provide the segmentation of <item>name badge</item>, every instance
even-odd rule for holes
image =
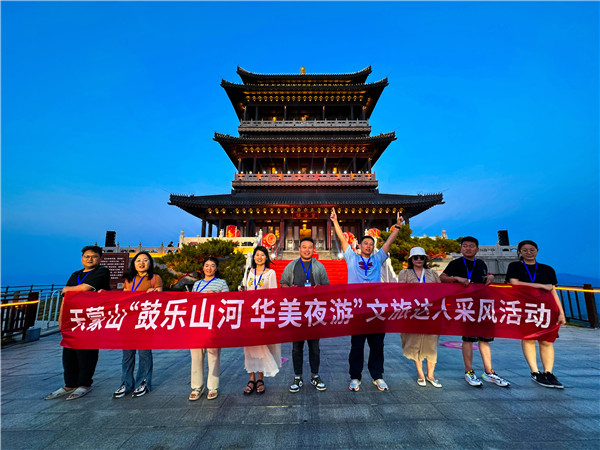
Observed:
[[[311,287],[312,286],[310,282],[307,282],[303,285],[306,287]]]

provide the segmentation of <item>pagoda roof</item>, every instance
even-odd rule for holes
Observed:
[[[179,207],[191,213],[208,208],[220,208],[243,207],[241,208],[280,206],[294,207],[301,206],[324,206],[328,207],[345,206],[352,206],[361,207],[365,205],[372,207],[376,206],[410,208],[415,211],[415,215],[443,202],[443,197],[441,193],[421,195],[407,195],[385,194],[370,191],[366,192],[327,192],[320,190],[313,192],[300,192],[292,191],[268,192],[248,192],[202,196],[190,196],[171,194],[169,204]]]
[[[396,139],[395,132],[391,132],[372,136],[316,136],[238,137],[225,134],[215,133],[214,140],[220,143],[234,165],[237,166],[238,159],[252,157],[256,155],[274,156],[278,153],[292,156],[296,153],[305,157],[324,157],[333,153],[337,156],[343,155],[349,158],[357,157],[366,158],[371,158],[371,164],[374,165],[390,143]],[[322,148],[327,152],[324,154]],[[314,146],[314,150],[309,149]]]
[[[329,104],[334,105],[355,103],[366,106],[365,115],[368,120],[383,90],[389,84],[387,78],[372,83],[335,85],[331,84],[304,84],[281,83],[264,85],[260,84],[245,84],[233,83],[223,79],[221,85],[225,90],[239,118],[243,118],[243,106],[251,103],[269,105],[289,103],[306,104]]]
[[[338,74],[260,74],[248,71],[238,66],[236,71],[242,80],[244,84],[251,84],[269,82],[267,83],[282,81],[297,81],[316,80],[324,82],[360,83],[364,83],[372,71],[370,66],[354,73]]]

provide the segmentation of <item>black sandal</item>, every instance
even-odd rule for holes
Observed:
[[[256,386],[257,390],[256,391],[257,395],[261,395],[265,393],[264,381],[261,379],[260,379],[256,381]],[[258,388],[259,386],[263,386],[263,390],[261,391],[258,390]]]
[[[251,395],[254,390],[255,390],[256,386],[256,382],[253,380],[249,380],[247,384],[247,387],[250,387],[250,391],[246,391],[246,390],[243,391],[244,395]]]

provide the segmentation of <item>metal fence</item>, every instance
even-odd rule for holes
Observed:
[[[17,304],[27,299],[33,294],[37,295],[38,301],[31,325],[39,328],[43,331],[58,329],[58,317],[63,296],[62,291],[63,285],[53,285],[40,285],[10,286],[2,287],[0,292],[2,309],[8,311],[17,307]],[[15,306],[11,306],[14,302]]]
[[[571,286],[558,286],[557,289],[565,314],[567,322],[580,324],[588,326],[592,328],[598,328],[600,327],[597,309],[599,301],[600,288],[594,288],[588,284],[584,284],[583,287]]]

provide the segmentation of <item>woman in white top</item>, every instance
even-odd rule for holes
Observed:
[[[218,395],[218,391],[220,367],[220,348],[211,348],[207,349],[190,349],[191,355],[191,385],[192,391],[188,398],[191,402],[199,399],[204,391],[204,358],[206,353],[208,353],[208,369],[207,386],[208,390],[207,399],[210,400],[215,399]],[[228,285],[224,279],[219,278],[220,274],[218,270],[218,260],[211,256],[206,259],[203,264],[203,271],[201,279],[194,284],[192,292],[212,293],[229,291]]]
[[[250,395],[255,389],[257,394],[264,394],[265,388],[263,377],[271,377],[277,374],[281,365],[281,344],[265,345],[253,346],[244,348],[245,358],[245,368],[249,375],[249,380],[247,385],[244,390],[244,395]],[[247,277],[247,283],[244,287],[245,290],[272,289],[278,287],[276,274],[274,270],[269,268],[271,262],[268,250],[262,246],[257,246],[254,251],[252,259],[252,264]]]
[[[405,333],[401,333],[403,353],[406,358],[414,360],[418,374],[417,382],[419,386],[426,386],[427,381],[438,389],[442,387],[441,383],[434,377],[434,371],[437,360],[437,349],[439,341],[439,335]],[[403,283],[441,283],[440,278],[436,272],[427,268],[427,255],[422,247],[413,247],[410,251],[407,269],[401,271],[398,277],[398,282]],[[425,358],[427,361],[427,377],[423,374],[422,362]]]

